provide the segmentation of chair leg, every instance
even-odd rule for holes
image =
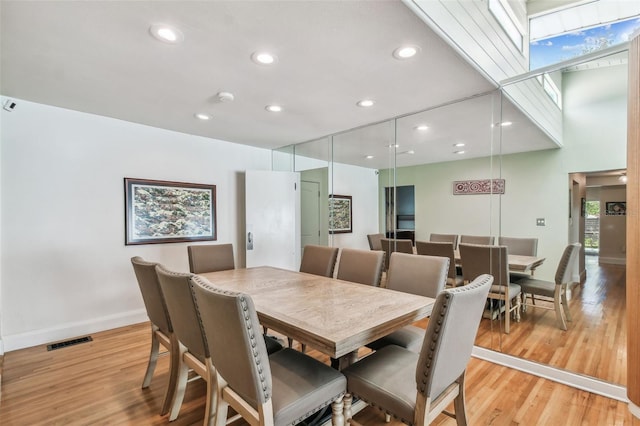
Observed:
[[[508,334],[510,333],[510,320],[511,312],[510,310],[511,306],[511,302],[507,292],[504,302],[505,304],[505,316],[504,314],[505,322],[505,333]]]
[[[564,287],[561,298],[562,300],[562,304],[564,309],[566,320],[570,322],[572,321],[572,319],[569,308],[566,293],[566,284],[563,284]]]
[[[149,359],[146,372],[143,380],[142,387],[144,389],[148,388],[151,382],[154,371],[156,366],[159,353],[159,341],[156,332],[158,329],[158,327],[152,324],[151,327],[151,346],[150,350]]]
[[[217,388],[214,376],[216,373],[210,358],[205,359],[206,377],[202,377],[206,380],[206,396],[205,407],[204,426],[215,426],[215,416],[217,404]]]
[[[465,373],[464,371],[457,381],[459,387],[458,394],[454,400],[454,406],[456,422],[458,426],[467,426],[467,420],[465,400],[465,384],[464,386],[465,378]]]
[[[289,337],[287,337],[288,347],[288,348],[292,348],[293,343],[293,339]]]
[[[174,396],[177,387],[181,356],[180,351],[180,345],[176,336],[173,333],[169,336],[170,342],[169,354],[170,352],[169,380],[161,412],[161,415],[165,415],[169,412]]]
[[[178,353],[179,365],[176,385],[172,401],[169,417],[169,421],[173,421],[177,418],[183,401],[188,379],[189,366],[183,360],[184,355],[187,351],[186,347],[179,343],[179,349]]]
[[[561,286],[557,285],[556,288],[554,298],[554,305],[556,317],[556,321],[559,327],[563,330],[567,330],[567,327],[562,306],[561,305]]]

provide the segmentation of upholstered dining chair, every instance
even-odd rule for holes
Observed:
[[[453,247],[454,251],[457,247],[458,241],[458,235],[456,234],[442,234],[432,233],[431,232],[429,241],[432,242],[449,242],[453,244]]]
[[[465,284],[462,275],[458,275],[455,262],[454,243],[448,242],[416,241],[416,253],[420,255],[437,256],[449,258],[449,267],[447,275],[447,285],[455,287]]]
[[[232,244],[211,244],[207,245],[191,245],[187,247],[189,263],[189,271],[197,274],[201,273],[212,272],[235,269],[235,265]]]
[[[395,252],[391,256],[386,288],[398,291],[434,298],[441,292],[445,285],[449,268],[449,259],[444,257],[424,256]],[[424,336],[424,330],[419,327],[409,325],[366,345],[370,348],[376,350],[388,345],[397,345],[415,352],[419,352]]]
[[[396,239],[383,238],[381,241],[382,248],[385,253],[385,270],[388,270],[390,263],[390,257],[393,252],[409,253],[409,254],[413,253],[413,242],[409,239]]]
[[[581,243],[574,243],[566,246],[557,268],[555,276],[555,282],[550,282],[532,278],[525,278],[517,282],[522,288],[523,297],[525,305],[554,310],[558,327],[563,330],[567,330],[567,321],[572,321],[566,295],[567,287],[572,281],[573,266],[580,251]],[[533,304],[535,296],[540,296],[548,300],[553,300],[553,307],[544,306],[539,304]],[[526,302],[526,295],[531,295],[532,303],[530,304]]]
[[[384,252],[380,251],[351,249],[347,248],[342,248],[340,254],[340,259],[337,268],[337,278],[343,280],[363,284],[375,286],[380,286],[382,271],[384,264]]]
[[[470,358],[480,319],[493,278],[489,275],[480,275],[468,286],[443,290],[437,297],[419,354],[394,345],[386,346],[343,370],[347,380],[347,391],[353,395],[410,425],[425,425],[431,423],[453,400],[457,425],[466,425],[465,392],[465,371]],[[350,424],[355,422],[347,418]]]
[[[160,414],[165,415],[169,410],[177,380],[179,361],[179,345],[173,329],[165,301],[160,286],[155,268],[158,263],[148,262],[137,256],[130,259],[133,267],[151,325],[151,348],[146,371],[143,381],[142,388],[144,389],[150,386],[159,355],[159,345],[164,346],[168,351],[170,359],[169,364],[169,379]]]
[[[468,282],[474,280],[478,276],[484,274],[490,274],[495,278],[488,297],[491,302],[491,312],[493,317],[493,305],[498,303],[497,317],[499,317],[502,310],[500,303],[504,303],[504,330],[507,335],[510,331],[510,316],[513,314],[519,323],[520,315],[521,300],[520,302],[521,289],[520,285],[510,282],[508,266],[508,252],[506,246],[496,246],[469,244],[460,243],[459,247],[462,265],[463,279]]]
[[[376,234],[368,234],[367,237],[370,249],[371,250],[377,250],[381,251],[382,249],[381,239],[384,238],[384,235],[380,233]]]
[[[191,283],[213,364],[216,368],[214,393],[216,397],[216,425],[224,425],[229,405],[233,408],[252,425],[289,425],[296,424],[328,405],[332,403],[334,425],[344,422],[342,398],[346,390],[346,379],[340,372],[300,352],[286,348],[269,356],[263,340],[258,337],[259,324],[252,298],[248,295],[217,289],[202,277],[193,275]]]
[[[489,245],[493,245],[496,239],[492,236],[485,236],[465,235],[461,235],[459,242],[461,244],[472,244]]]
[[[333,277],[334,270],[339,248],[326,246],[314,245],[305,245],[303,251],[300,268],[300,272],[304,272],[325,277]]]
[[[506,237],[500,236],[498,240],[498,245],[507,246],[509,255],[537,256],[538,238],[526,238]],[[534,267],[529,273],[521,272],[510,272],[510,278],[513,283],[523,278],[531,278],[535,271]]]
[[[194,275],[170,271],[157,264],[156,269],[158,278],[168,309],[179,345],[179,365],[175,391],[173,397],[169,418],[170,422],[177,418],[184,398],[190,368],[206,382],[206,393],[204,425],[214,425],[216,406],[214,390],[215,382],[215,368],[211,361],[209,349],[196,307],[189,281]],[[265,337],[265,350],[275,352],[282,348],[277,342]]]

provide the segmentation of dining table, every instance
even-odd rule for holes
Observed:
[[[507,254],[507,261],[509,265],[509,270],[514,272],[529,273],[533,274],[536,268],[543,264],[546,259],[545,257],[519,255]],[[459,250],[457,248],[454,252],[456,264],[458,266],[462,266],[462,261]]]

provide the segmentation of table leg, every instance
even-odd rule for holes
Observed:
[[[352,399],[353,399],[351,394],[347,393],[348,394],[345,394],[343,398],[344,412],[344,418],[347,423],[352,417],[353,416],[352,411]]]
[[[345,397],[343,397],[338,399],[332,403],[332,426],[345,426],[345,418],[343,413],[344,405],[343,401]],[[348,404],[351,405],[351,402]]]

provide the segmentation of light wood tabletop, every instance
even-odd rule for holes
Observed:
[[[217,287],[248,294],[252,297],[261,324],[314,348],[334,358],[346,356],[361,347],[400,328],[430,315],[435,299],[304,273],[269,267],[257,267],[199,274]]]
[[[522,272],[527,272],[535,270],[538,267],[543,264],[546,258],[542,257],[532,256],[516,255],[508,254],[509,270],[513,271]],[[461,257],[458,249],[454,251],[456,264],[459,266],[462,266]]]

